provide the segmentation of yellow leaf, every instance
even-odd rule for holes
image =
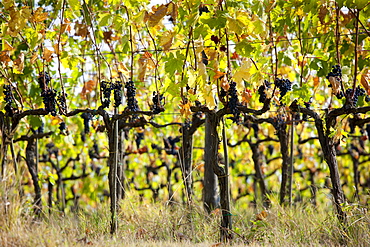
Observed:
[[[51,121],[52,119],[51,124],[52,125],[59,125],[62,121],[63,123],[63,119],[61,117],[57,116],[53,117],[55,116],[51,116]]]
[[[299,8],[296,14],[299,16],[303,16],[304,13],[302,9],[300,8]]]
[[[49,50],[46,48],[44,48],[43,55],[42,59],[46,60],[46,62],[50,62],[51,61],[53,57],[52,58],[53,51]]]
[[[14,47],[12,46],[5,40],[4,41],[4,47],[3,51],[8,51],[12,52],[16,49],[12,48]]]
[[[16,74],[23,74],[24,64],[24,54],[25,53],[21,52],[18,57],[14,62],[13,72]]]
[[[146,57],[142,56],[141,56],[138,61],[139,65],[138,74],[138,80],[140,81],[144,81],[145,79],[146,72],[148,63],[148,59]]]
[[[237,85],[241,84],[243,81],[244,80],[249,81],[250,79],[250,71],[251,63],[249,59],[242,61],[242,63],[241,65],[234,74],[233,76],[233,80],[237,83]]]
[[[184,117],[188,118],[188,115],[189,117],[192,113],[190,109],[190,102],[186,102],[188,103],[184,103],[180,104],[180,112]]]
[[[35,54],[34,52],[30,60],[31,64],[34,64],[36,61],[38,57],[38,55],[35,51]]]
[[[178,13],[178,6],[173,2],[171,2],[167,4],[167,15],[170,15],[172,17],[172,21],[175,22],[176,22],[177,17]]]
[[[213,110],[216,106],[214,95],[214,93],[212,89],[211,85],[205,84],[201,93],[203,98],[205,101],[205,103],[210,110]]]
[[[168,51],[170,48],[172,44],[173,36],[174,38],[174,33],[170,31],[168,31],[164,32],[164,33],[160,39],[160,43],[159,41],[160,46],[162,46],[164,51]]]

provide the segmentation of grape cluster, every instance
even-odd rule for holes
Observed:
[[[38,80],[39,86],[42,91],[46,89],[49,84],[51,80],[51,78],[48,72],[41,72],[38,77]]]
[[[59,105],[59,112],[62,114],[67,112],[66,98],[67,94],[63,93],[59,93],[57,97],[57,101]]]
[[[366,95],[365,100],[366,102],[370,102],[370,96],[368,95]]]
[[[93,117],[91,113],[87,112],[85,112],[81,114],[81,117],[84,121],[84,134],[88,134],[90,131],[90,127],[89,123],[91,119],[92,120]]]
[[[57,94],[55,89],[50,88],[45,88],[41,93],[42,99],[43,97],[43,102],[45,106],[45,110],[50,113],[51,113],[52,116],[56,116],[57,114],[55,104],[56,106],[56,98],[55,98]]]
[[[288,79],[282,79],[276,78],[275,83],[276,87],[279,88],[280,92],[280,101],[286,94],[286,93],[292,89],[292,82]]]
[[[152,102],[153,102],[152,110],[154,114],[157,114],[165,110],[164,109],[162,102],[164,99],[164,98],[163,94],[157,93],[158,92],[153,92]]]
[[[135,98],[136,94],[136,89],[133,81],[129,80],[125,85],[126,90],[127,94],[126,93],[128,109],[131,111],[138,111],[139,109],[137,101]]]
[[[342,71],[339,65],[336,65],[332,66],[332,71],[327,74],[326,79],[328,79],[330,82],[330,77],[334,77],[337,82],[340,82],[341,80],[342,75]],[[335,95],[338,99],[342,99],[345,96],[343,92],[342,91],[338,91],[340,92],[335,93]],[[333,87],[331,83],[327,86],[332,87]]]
[[[113,86],[114,94],[114,107],[116,108],[120,107],[119,106],[122,102],[122,83],[121,81],[117,81],[113,84],[112,88]]]
[[[5,108],[4,108],[7,114],[12,117],[14,114],[14,110],[16,110],[12,107],[13,97],[14,97],[12,92],[12,88],[10,84],[6,84],[2,86],[4,90],[3,92],[5,97],[4,96],[5,105],[6,103]]]
[[[111,92],[113,88],[112,89],[112,84],[110,82],[102,81],[100,85],[101,89],[102,93],[103,91],[102,107],[104,108],[108,108],[110,104],[110,100]]]
[[[62,134],[66,129],[66,123],[65,122],[61,122],[59,125],[59,129]]]
[[[266,101],[267,97],[266,91],[265,90],[269,89],[271,86],[270,82],[269,82],[266,80],[265,80],[263,85],[259,86],[258,90],[259,96],[260,94],[259,99],[259,101],[260,103],[264,103]]]
[[[358,101],[359,96],[361,96],[365,95],[365,90],[362,88],[358,86],[355,90],[355,92],[353,96],[353,105],[356,106]],[[346,94],[347,98],[351,97],[353,92],[353,89],[350,88],[346,90]]]
[[[336,65],[332,66],[332,71],[328,73],[329,74],[325,77],[328,79],[331,77],[342,77],[342,71],[340,67],[340,65]]]
[[[229,99],[228,102],[228,106],[231,112],[234,116],[231,118],[229,118],[233,120],[233,122],[239,123],[240,112],[238,108],[239,103],[237,91],[236,86],[236,82],[230,82],[230,86],[228,92]]]

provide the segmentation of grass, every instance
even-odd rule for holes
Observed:
[[[220,212],[216,210],[208,216],[199,205],[194,205],[190,208],[183,205],[168,205],[161,203],[141,204],[138,197],[131,195],[121,205],[121,210],[119,214],[119,230],[113,237],[109,232],[109,205],[99,205],[95,210],[70,213],[63,216],[58,211],[44,215],[39,219],[34,218],[29,205],[21,203],[15,195],[9,204],[2,199],[0,213],[0,246],[86,246],[90,245],[98,246],[219,246],[219,228]],[[349,221],[346,231],[341,227],[332,211],[332,206],[313,207],[309,202],[283,208],[273,199],[272,208],[266,211],[237,206],[233,210],[233,221],[234,239],[227,245],[238,246],[336,246],[344,245],[351,246],[370,246],[370,215],[366,209],[355,205],[346,207]],[[8,192],[8,202],[11,197]]]

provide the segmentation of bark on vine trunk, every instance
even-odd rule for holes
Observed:
[[[287,191],[288,187],[287,188],[288,182],[287,184],[289,177],[289,170],[290,158],[288,150],[288,146],[287,125],[284,123],[280,123],[276,129],[277,131],[277,135],[280,143],[280,147],[282,156],[282,176],[280,194],[280,204],[284,204],[286,200]]]
[[[217,184],[217,177],[214,171],[214,166],[217,165],[218,145],[218,141],[217,126],[218,122],[217,117],[215,113],[206,113],[205,132],[205,140],[204,159],[205,163],[204,168],[204,175],[203,198],[204,207],[209,214],[213,209],[214,209],[220,206]]]
[[[117,213],[118,204],[117,206],[117,173],[118,151],[118,122],[116,121],[112,126],[108,132],[109,148],[109,154],[108,161],[109,171],[108,175],[109,179],[109,184],[111,204],[110,206],[111,212],[111,234],[114,234],[117,230],[118,226]]]
[[[333,138],[326,136],[320,136],[319,134],[319,139],[321,146],[323,150],[325,160],[329,167],[332,186],[332,193],[334,198],[334,202],[337,212],[338,218],[342,223],[346,223],[346,213],[341,209],[346,200],[344,193],[341,186],[340,179],[339,171],[336,157],[335,144]]]
[[[193,133],[190,132],[190,130],[189,126],[185,126],[182,128],[183,142],[183,143],[179,153],[180,155],[180,165],[183,177],[185,188],[187,200],[189,204],[192,202],[193,191],[192,170],[192,164],[193,142]]]
[[[38,169],[36,163],[36,140],[32,138],[27,142],[26,151],[26,163],[32,179],[35,192],[34,201],[34,212],[38,217],[42,211],[42,204],[41,189],[39,185],[38,176]]]
[[[251,143],[249,140],[248,143],[252,151],[252,159],[254,163],[255,175],[255,179],[258,184],[261,191],[263,206],[266,208],[270,207],[270,201],[268,197],[268,192],[267,188],[261,168],[262,163],[261,162],[261,157],[259,149],[258,150],[259,145],[255,143]],[[257,203],[257,193],[255,193],[255,199]]]

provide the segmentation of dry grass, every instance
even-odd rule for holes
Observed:
[[[147,205],[138,203],[138,197],[131,196],[122,203],[119,218],[119,231],[113,237],[109,232],[109,205],[100,205],[96,210],[89,212],[68,213],[65,217],[56,212],[49,215],[44,215],[41,219],[35,220],[29,206],[20,203],[15,194],[7,193],[7,201],[1,200],[0,219],[0,246],[85,246],[89,245],[100,246],[219,246],[219,211],[207,216],[200,206],[195,205],[190,208],[180,205],[169,206],[163,203],[155,203]],[[236,246],[338,246],[342,245],[353,246],[370,246],[370,214],[363,208],[356,206],[350,206],[346,209],[349,215],[349,224],[345,232],[331,211],[331,206],[316,208],[309,204],[302,204],[287,208],[280,207],[277,203],[273,203],[272,209],[262,213],[252,209],[234,208],[233,213],[233,220],[234,238],[229,245]],[[5,194],[1,191],[3,200]]]

